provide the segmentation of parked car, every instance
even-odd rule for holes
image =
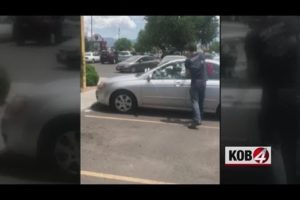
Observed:
[[[191,102],[189,92],[191,81],[186,72],[185,64],[185,59],[176,59],[160,65],[153,69],[145,73],[121,76],[108,79],[98,85],[96,93],[97,101],[101,104],[108,105],[119,112],[128,112],[132,111],[137,107],[144,107],[181,110],[192,110]],[[219,97],[220,93],[219,62],[212,60],[206,60],[206,64],[211,66],[212,70],[208,76],[204,106],[204,112],[216,113],[219,114],[220,110],[220,101]]]
[[[8,100],[2,121],[2,134],[5,144],[5,150],[37,159],[48,166],[52,166],[69,176],[78,178],[80,169],[80,111],[79,113],[80,102],[78,98],[80,91],[78,78],[56,81],[38,86],[22,83],[18,90],[14,90],[15,97],[13,94]],[[68,88],[68,95],[66,95],[66,88]]]
[[[100,62],[100,54],[96,52],[86,52],[85,54],[85,58],[86,62],[92,63],[99,62]]]
[[[120,51],[118,54],[118,62],[121,62],[131,57],[133,55],[129,52],[131,51]]]
[[[116,69],[117,71],[124,72],[129,72],[133,73],[140,72],[144,72],[146,68],[147,69],[151,69],[157,66],[160,61],[160,60],[152,56],[143,56],[139,55],[141,56],[133,56],[126,60],[117,64]]]
[[[114,64],[118,61],[118,57],[116,53],[117,52],[106,51],[108,50],[104,50],[101,52],[100,59],[101,63],[103,64],[108,62],[109,63]]]
[[[59,49],[56,55],[56,58],[57,62],[65,65],[69,67],[76,68],[80,69],[81,59],[80,44],[80,40],[78,37],[69,40],[63,43],[59,46]]]
[[[62,32],[64,17],[62,16],[15,16],[13,22],[13,37],[16,42],[18,45],[22,45],[26,43],[26,41],[36,41],[34,42],[49,44],[54,43],[58,43],[63,40],[62,39]]]

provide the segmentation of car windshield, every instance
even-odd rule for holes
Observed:
[[[86,56],[91,56],[91,53],[86,53]]]

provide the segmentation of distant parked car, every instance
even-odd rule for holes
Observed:
[[[131,57],[133,55],[128,51],[120,51],[118,54],[118,62],[121,62]]]
[[[94,63],[96,62],[100,62],[100,54],[96,52],[86,52],[85,54],[85,58],[86,62]]]
[[[160,60],[152,56],[144,56],[138,55],[140,56],[133,56],[126,60],[117,64],[116,69],[117,71],[124,72],[129,72],[133,73],[140,72],[144,72],[146,68],[147,69],[151,69],[157,66],[160,61]]]
[[[101,63],[103,64],[109,62],[107,63],[115,64],[118,60],[117,54],[114,52],[109,51],[105,50],[104,49],[101,53],[100,58]]]

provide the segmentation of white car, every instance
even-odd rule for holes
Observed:
[[[86,62],[92,63],[99,62],[100,62],[100,54],[95,52],[86,52],[85,54],[85,58]]]
[[[58,80],[40,85],[26,84],[21,84],[16,87],[14,94],[8,99],[3,116],[1,124],[2,124],[0,132],[4,141],[4,146],[3,150],[30,157],[35,158],[43,163],[54,167],[68,176],[75,178],[79,176],[80,164],[80,112],[79,114],[80,102],[77,95],[80,94],[78,78],[68,78],[70,79]],[[65,95],[67,87],[68,95]]]
[[[132,54],[128,51],[120,51],[118,54],[118,62],[121,62],[126,60],[132,56]]]

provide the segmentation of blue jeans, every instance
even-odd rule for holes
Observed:
[[[191,99],[192,105],[193,117],[193,121],[197,123],[201,123],[203,114],[203,104],[205,96],[206,82],[200,81],[196,81],[196,83],[191,85],[190,92]]]

